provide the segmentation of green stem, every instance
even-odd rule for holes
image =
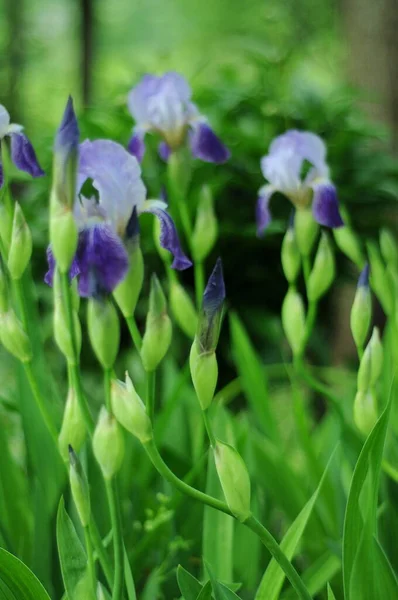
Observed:
[[[23,363],[24,368],[26,376],[28,380],[31,390],[44,422],[53,440],[56,447],[58,448],[58,432],[54,424],[53,419],[48,409],[47,404],[44,399],[42,395],[34,373],[32,361],[28,361]]]
[[[185,198],[178,197],[178,211],[179,209],[182,224],[187,241],[191,248],[191,240],[193,232],[189,213],[187,203]]]
[[[105,550],[102,540],[95,522],[92,517],[89,527],[89,531],[91,539],[107,581],[108,585],[111,587],[113,582],[114,576],[110,560]]]
[[[152,423],[154,419],[155,407],[155,400],[156,378],[156,371],[149,371],[146,375],[146,408],[149,417]]]
[[[105,405],[109,413],[112,413],[111,396],[111,385],[113,369],[104,369],[104,381],[105,401]]]
[[[303,352],[308,342],[315,324],[316,317],[317,311],[317,301],[309,301],[308,306],[308,310],[306,318],[304,340],[303,348]],[[308,256],[304,256],[303,259],[303,270],[306,289],[308,294],[309,277],[310,279],[311,267],[310,260]]]
[[[142,345],[142,337],[137,326],[134,316],[130,316],[125,318],[132,340],[134,345],[138,353],[140,353]]]
[[[216,439],[213,432],[209,418],[208,408],[207,410],[202,410],[202,413],[204,422],[209,439],[211,447],[214,449],[216,445]]]
[[[124,570],[124,548],[122,536],[122,528],[116,477],[112,480],[107,480],[105,483],[108,502],[110,510],[111,523],[113,532],[114,560],[115,574],[113,583],[112,600],[121,600],[123,592]]]
[[[201,261],[194,261],[194,269],[195,289],[196,301],[197,309],[200,310],[202,303],[203,295],[205,287],[205,276],[203,264]]]
[[[88,570],[90,578],[92,582],[94,594],[96,593],[96,585],[97,581],[96,578],[95,565],[93,555],[93,549],[90,535],[89,531],[89,527],[84,527],[84,536],[88,562]]]

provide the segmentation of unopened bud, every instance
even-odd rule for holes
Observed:
[[[70,467],[69,471],[70,483],[73,498],[82,526],[86,527],[90,524],[91,510],[89,488],[87,477],[85,473],[78,457],[75,452],[73,447],[70,444],[68,448],[69,454]]]
[[[393,299],[391,289],[390,289],[388,277],[386,277],[386,270],[381,257],[377,245],[373,242],[368,242],[367,247],[370,265],[370,279],[372,287],[378,298],[384,310],[387,315],[391,314],[393,306]]]
[[[361,360],[357,378],[357,386],[359,391],[366,392],[369,388],[373,387],[379,378],[382,370],[383,360],[383,349],[378,328],[374,327],[372,335]]]
[[[298,293],[294,287],[290,287],[283,302],[282,309],[282,323],[284,331],[294,355],[301,354],[305,340],[305,309],[301,295]]]
[[[216,468],[225,497],[227,503],[229,508],[233,514],[239,521],[244,522],[251,514],[250,502],[251,498],[251,488],[249,475],[245,464],[242,458],[236,450],[231,446],[222,442],[217,441],[214,452]]]
[[[190,370],[194,388],[202,410],[206,410],[211,404],[217,384],[218,378],[218,366],[215,351],[204,352],[200,352],[196,338],[192,345],[190,355]]]
[[[51,206],[50,219],[50,234],[51,248],[58,267],[62,273],[67,273],[69,270],[76,252],[78,244],[78,229],[71,209],[62,205],[57,205]]]
[[[115,417],[110,414],[105,407],[102,407],[100,413],[97,425],[93,437],[93,449],[95,457],[103,473],[105,479],[110,480],[119,470],[123,461],[125,449],[123,433]]]
[[[6,313],[0,314],[0,339],[7,351],[22,362],[29,362],[32,358],[32,351],[30,342],[22,324],[17,317],[12,309],[9,309]]]
[[[383,228],[380,234],[380,244],[381,252],[386,263],[394,267],[398,267],[398,250],[396,241],[395,237],[392,232],[384,228]]]
[[[151,288],[149,302],[149,308],[146,321],[146,327],[141,350],[141,357],[146,371],[154,371],[162,360],[167,352],[171,343],[172,333],[172,324],[167,312],[166,300],[158,278],[153,274],[151,281]]]
[[[129,269],[126,276],[116,288],[113,293],[115,299],[122,313],[125,318],[133,316],[142,287],[144,276],[144,263],[140,245],[139,225],[138,220],[137,209],[135,205],[133,211],[126,228],[124,239],[129,258]]]
[[[312,270],[309,277],[307,293],[309,301],[313,302],[318,300],[328,289],[334,280],[335,274],[335,264],[333,252],[327,234],[322,233],[321,239],[318,248]]]
[[[203,261],[211,251],[217,239],[218,233],[218,225],[217,218],[214,211],[214,204],[211,189],[206,185],[201,190],[194,229],[191,242],[192,250],[195,261]]]
[[[70,330],[65,308],[62,303],[62,299],[55,301],[53,317],[54,335],[55,340],[60,350],[70,364],[77,364],[80,355],[82,339],[81,327],[79,318],[77,312],[73,310],[72,315],[73,315],[74,335],[76,345],[76,349],[73,344],[72,332]]]
[[[287,230],[282,243],[281,256],[282,265],[285,277],[289,283],[294,283],[296,280],[300,269],[301,259],[299,250],[296,239],[294,228],[289,226]]]
[[[15,279],[20,279],[24,272],[30,260],[32,252],[32,238],[29,226],[26,222],[23,212],[18,202],[16,202],[15,206],[11,242],[8,258],[8,269],[12,278]]]
[[[86,429],[81,409],[75,392],[73,388],[69,388],[68,394],[65,406],[62,424],[58,439],[58,445],[60,453],[64,461],[68,461],[69,445],[73,447],[77,453],[80,450],[86,438]]]
[[[126,371],[126,383],[116,380],[112,380],[112,409],[115,416],[119,423],[127,430],[139,439],[141,443],[145,443],[152,439],[153,435],[151,422],[141,399],[138,395],[130,378]]]
[[[367,337],[370,325],[372,313],[372,302],[369,284],[369,265],[366,264],[360,275],[356,292],[351,312],[351,317],[350,321],[352,334],[357,348],[362,348]]]
[[[365,260],[358,237],[352,229],[347,224],[342,227],[334,228],[332,231],[337,247],[361,269],[364,265]],[[348,216],[344,215],[344,223],[348,223]],[[342,208],[340,212],[344,212]]]
[[[297,245],[302,256],[309,256],[319,231],[319,226],[313,217],[312,210],[300,208],[296,210],[294,222],[294,229],[295,229]]]
[[[198,319],[194,305],[190,297],[184,288],[176,281],[172,281],[170,289],[170,309],[175,320],[183,332],[192,339],[195,335]]]
[[[365,435],[368,435],[373,428],[378,419],[377,400],[374,390],[370,389],[366,391],[358,391],[355,397],[354,404],[354,421],[359,430]]]
[[[76,183],[78,159],[79,139],[80,135],[76,116],[74,110],[72,98],[69,96],[65,109],[61,123],[55,138],[54,149],[53,176],[52,198],[51,200],[52,204],[60,205],[72,211],[76,196]]]
[[[223,273],[222,263],[219,257],[207,284],[203,297],[202,309],[199,317],[196,338],[199,353],[204,353],[216,350],[219,337],[222,317],[223,306],[226,294]]]
[[[100,362],[104,369],[108,369],[112,368],[116,359],[119,347],[120,337],[120,325],[118,315],[114,306],[110,300],[106,298],[97,299],[91,298],[88,303],[88,313],[87,320],[90,342],[99,362]]]

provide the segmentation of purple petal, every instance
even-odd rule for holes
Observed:
[[[129,142],[127,148],[130,154],[131,154],[137,158],[138,162],[142,162],[145,153],[145,149],[144,134],[142,133],[134,133]]]
[[[218,257],[216,264],[207,284],[203,297],[203,308],[210,320],[220,308],[224,302],[226,294],[225,291],[225,285],[223,275],[222,261]]]
[[[50,246],[48,246],[46,253],[47,254],[48,270],[44,278],[45,283],[52,287],[56,263],[53,253]],[[69,273],[69,278],[72,279],[77,276],[80,272],[76,257],[73,260]]]
[[[138,237],[140,233],[140,229],[138,217],[137,207],[135,205],[134,207],[131,216],[127,224],[125,232],[125,239],[130,240]]]
[[[210,127],[206,123],[200,122],[195,124],[190,133],[190,143],[193,156],[206,162],[217,163],[225,163],[230,157],[230,152]]]
[[[71,96],[69,96],[61,123],[57,132],[55,140],[55,152],[59,151],[63,153],[67,156],[72,151],[77,152],[80,134],[77,120],[73,105],[73,100]]]
[[[163,161],[167,162],[169,158],[171,153],[171,149],[167,143],[163,141],[159,143],[158,149],[158,153],[160,157]]]
[[[260,238],[264,234],[266,229],[270,223],[272,218],[269,207],[269,202],[274,190],[271,186],[265,186],[260,189],[259,195],[256,206],[256,212],[257,234]]]
[[[335,186],[329,182],[322,183],[313,184],[314,195],[313,200],[313,214],[316,221],[321,225],[332,228],[336,228],[345,225],[339,212],[337,195]]]
[[[22,133],[10,133],[11,143],[11,157],[13,162],[17,168],[29,174],[34,177],[39,177],[44,175],[44,171],[41,168],[37,160],[35,152],[28,138]]]
[[[149,212],[155,215],[159,219],[161,228],[160,233],[160,243],[161,247],[169,251],[173,255],[174,259],[172,264],[172,268],[178,270],[184,270],[192,266],[192,262],[186,257],[182,250],[175,225],[172,218],[164,209],[157,207],[152,207],[142,212]]]
[[[369,278],[370,270],[369,263],[366,263],[362,271],[361,272],[359,277],[357,286],[360,287],[364,287],[368,288],[369,286]]]

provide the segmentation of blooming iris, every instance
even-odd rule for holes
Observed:
[[[188,139],[193,156],[207,162],[222,163],[229,159],[230,153],[208,124],[206,118],[200,114],[196,105],[191,102],[191,89],[185,78],[174,72],[168,72],[161,76],[145,75],[141,80],[130,92],[128,98],[128,107],[136,122],[131,139],[128,146],[129,151],[141,161],[145,151],[144,137],[147,132],[156,132],[164,139],[159,145],[159,154],[166,161],[171,153],[185,144]]]
[[[34,177],[44,176],[44,172],[41,168],[37,160],[35,152],[28,138],[22,133],[23,127],[18,124],[10,123],[10,115],[4,106],[0,104],[0,142],[8,136],[11,142],[11,157],[12,161],[17,168],[29,174]],[[2,187],[4,180],[2,164],[0,158],[0,188]]]
[[[80,145],[77,184],[77,197],[74,207],[74,215],[79,228],[79,239],[77,251],[70,272],[70,277],[79,276],[79,292],[81,296],[88,297],[111,292],[124,278],[128,269],[128,256],[124,243],[137,229],[136,225],[132,228],[132,223],[139,214],[147,212],[153,213],[159,218],[161,226],[160,237],[161,246],[171,252],[174,258],[172,267],[181,271],[191,266],[191,261],[183,254],[173,220],[165,210],[167,206],[164,202],[157,200],[146,200],[146,189],[141,178],[141,170],[135,157],[130,154],[118,143],[108,140],[86,140]],[[51,285],[53,280],[55,261],[50,247],[48,253],[49,269],[44,280]],[[90,179],[93,187],[98,193],[98,199],[94,197],[86,198],[82,192],[82,186]]]
[[[316,135],[310,132],[303,132],[295,130],[290,130],[274,139],[270,147],[268,155],[264,156],[261,161],[261,167],[264,177],[270,182],[259,190],[256,213],[258,234],[262,234],[270,223],[271,217],[269,202],[273,193],[280,192],[289,198],[298,210],[312,206],[313,218],[321,225],[334,228],[344,225],[339,211],[337,195],[335,187],[329,178],[329,168],[326,162],[326,148],[324,142]],[[306,174],[302,177],[306,162],[309,168]]]

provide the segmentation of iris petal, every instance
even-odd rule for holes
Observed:
[[[269,202],[271,197],[275,190],[272,186],[264,186],[260,189],[256,207],[257,236],[261,237],[265,232],[272,219],[269,207]]]
[[[190,143],[193,156],[206,162],[217,163],[225,163],[230,157],[230,152],[220,139],[206,123],[200,122],[194,125],[190,133]]]
[[[33,147],[27,137],[22,133],[10,133],[11,143],[11,157],[13,162],[17,168],[29,174],[34,177],[39,177],[45,175],[39,164]]]
[[[137,158],[138,162],[142,162],[145,152],[146,147],[145,146],[144,137],[144,133],[135,132],[132,136],[128,144],[127,148],[130,154],[131,154]]]
[[[173,219],[164,209],[159,206],[160,203],[147,204],[148,208],[141,212],[148,212],[154,214],[159,219],[160,225],[160,243],[161,247],[169,251],[173,255],[174,259],[172,264],[172,268],[178,270],[184,270],[192,266],[192,262],[185,255],[182,250],[178,235]]]
[[[331,182],[325,181],[327,182],[313,184],[312,187],[314,191],[313,204],[312,208],[315,220],[321,225],[332,228],[336,228],[345,225],[339,211],[336,188]]]

